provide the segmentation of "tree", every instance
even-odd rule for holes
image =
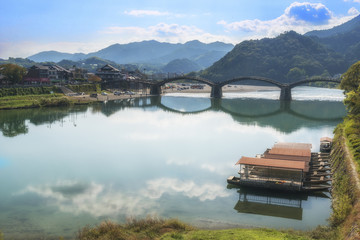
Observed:
[[[3,76],[4,75],[6,81],[10,82],[12,84],[21,83],[27,71],[26,68],[22,67],[18,65],[9,63],[10,64],[6,64],[0,65],[0,72]]]
[[[297,68],[299,67],[295,67],[291,69],[290,69],[286,76],[286,77],[290,82],[294,82],[303,78],[306,76],[306,71],[303,69]]]
[[[355,91],[359,88],[360,82],[360,61],[358,61],[358,62],[354,64],[342,75],[342,79],[340,84],[340,88],[346,91],[346,92]]]
[[[95,75],[91,75],[88,79],[88,81],[97,83],[101,82],[102,79],[99,77]]]

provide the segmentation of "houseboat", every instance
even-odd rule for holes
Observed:
[[[329,153],[331,149],[332,145],[332,138],[326,137],[324,137],[320,139],[320,152]]]
[[[327,190],[330,188],[331,176],[328,159],[328,154],[316,153],[311,153],[311,144],[301,143],[277,143],[271,149],[267,149],[264,153],[255,157],[241,157],[236,164],[240,166],[239,177],[231,176],[227,179],[227,183],[241,186],[265,188],[292,191],[312,191]]]

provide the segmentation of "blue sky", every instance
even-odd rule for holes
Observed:
[[[316,29],[327,29],[347,21],[358,15],[360,8],[360,0],[319,0],[315,1],[265,0],[160,0],[138,0],[134,1],[112,0],[103,0],[99,1],[91,0],[1,0],[0,17],[0,58],[6,59],[10,57],[26,57],[41,51],[53,50],[72,53],[79,52],[87,53],[96,51],[115,43],[126,43],[147,40],[157,40],[163,42],[182,43],[196,39],[206,43],[220,41],[236,44],[248,39],[257,39],[265,37],[275,37],[284,31],[293,30],[302,33]]]

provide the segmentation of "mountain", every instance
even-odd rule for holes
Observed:
[[[303,35],[307,36],[315,36],[319,38],[325,38],[332,37],[336,35],[346,33],[351,31],[355,28],[357,28],[360,24],[360,15],[357,16],[349,21],[338,26],[336,26],[330,29],[324,30],[316,30],[308,32]]]
[[[64,59],[75,61],[78,61],[82,59],[86,58],[86,55],[82,53],[74,53],[76,54],[65,53],[54,51],[44,51],[28,57],[28,59],[29,59],[36,62],[58,62]]]
[[[311,37],[316,41],[337,52],[345,56],[345,58],[348,62],[352,64],[359,60],[360,52],[360,15],[347,22],[341,25],[328,30],[316,31],[309,32],[304,35]]]
[[[152,40],[150,41],[135,42],[126,44],[115,44],[108,47],[92,53],[86,54],[79,53],[75,54],[63,53],[52,51],[41,52],[37,54],[28,57],[28,59],[39,62],[48,61],[58,62],[65,59],[68,60],[77,61],[91,57],[96,57],[115,62],[118,64],[137,63],[166,64],[173,60],[178,59],[186,58],[192,61],[196,61],[196,59],[201,59],[201,56],[209,55],[211,59],[218,60],[234,47],[232,44],[228,44],[217,42],[206,44],[196,40],[181,44],[164,43]],[[204,68],[209,66],[214,62],[201,60],[198,64]]]
[[[222,81],[239,76],[261,76],[271,78],[283,82],[292,82],[308,76],[331,76],[339,73],[343,73],[349,66],[342,55],[326,47],[309,37],[298,34],[294,31],[290,31],[280,35],[274,39],[266,38],[259,40],[244,41],[236,45],[233,50],[228,53],[221,59],[205,70],[201,72],[200,76],[215,81]]]
[[[184,58],[185,59],[177,59],[173,60],[163,67],[162,70],[164,72],[177,73],[181,73],[185,74],[187,73],[201,70],[201,66],[200,66],[196,63],[188,59]]]

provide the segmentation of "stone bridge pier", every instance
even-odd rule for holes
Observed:
[[[216,84],[211,87],[211,92],[210,97],[213,98],[222,98],[222,86],[218,85],[220,84]]]
[[[151,84],[150,90],[150,94],[153,95],[161,95],[161,86],[156,84],[152,85]]]
[[[281,87],[280,98],[281,101],[290,101],[292,100],[291,93],[291,89],[289,85],[286,84]]]

